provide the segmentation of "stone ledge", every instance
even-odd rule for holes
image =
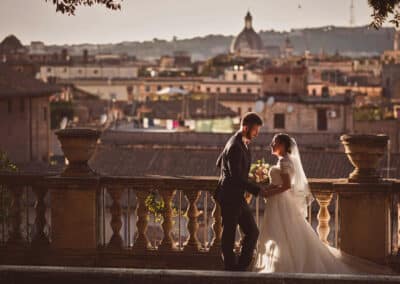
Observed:
[[[120,284],[135,283],[147,284],[154,283],[161,284],[165,283],[170,284],[198,284],[203,283],[218,284],[235,283],[270,284],[311,284],[322,283],[326,284],[341,283],[400,283],[400,276],[394,276],[329,275],[315,274],[260,274],[249,272],[227,272],[205,271],[179,270],[136,269],[106,268],[52,267],[34,266],[0,266],[0,278],[2,283],[47,283],[68,284],[72,283],[77,284],[89,284],[116,283]]]

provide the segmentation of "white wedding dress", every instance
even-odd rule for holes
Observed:
[[[307,205],[304,196],[299,196],[292,188],[282,193],[272,196],[266,200],[264,215],[260,229],[259,241],[255,263],[253,270],[262,273],[282,272],[293,273],[352,274],[358,274],[363,273],[374,274],[391,273],[391,271],[385,267],[342,253],[338,250],[323,244],[314,230],[305,218]],[[292,179],[295,169],[292,160],[286,156],[280,159],[277,165],[271,167],[269,174],[271,183],[275,185],[282,185],[281,172],[287,173]]]

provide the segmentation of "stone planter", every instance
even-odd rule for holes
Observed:
[[[88,166],[88,161],[93,154],[97,144],[98,138],[100,137],[101,131],[92,129],[84,128],[73,128],[69,129],[65,129],[56,131],[55,133],[60,141],[63,152],[69,163],[60,176],[75,177],[88,176],[95,175],[94,171]]]
[[[341,135],[341,141],[345,148],[345,153],[352,164],[355,168],[353,172],[349,176],[349,182],[367,183],[380,182],[381,180],[380,174],[377,172],[377,168],[381,159],[385,154],[387,150],[387,143],[389,139],[387,135],[382,135],[357,134],[353,135]]]

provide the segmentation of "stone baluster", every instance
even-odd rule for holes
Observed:
[[[219,254],[221,249],[222,226],[221,208],[219,204],[213,199],[215,203],[215,205],[213,211],[213,216],[214,222],[212,227],[213,229],[214,236],[210,250],[210,252],[215,254]]]
[[[164,251],[170,251],[175,249],[176,247],[172,238],[171,234],[173,226],[172,214],[173,212],[171,204],[172,199],[174,196],[176,192],[175,190],[162,190],[161,189],[160,194],[163,199],[164,203],[164,209],[162,214],[163,218],[163,221],[162,226],[164,234],[163,238],[159,247],[159,250]]]
[[[330,214],[328,208],[329,205],[332,199],[333,195],[332,193],[326,193],[318,192],[320,193],[315,193],[315,196],[320,207],[320,209],[318,213],[317,218],[319,222],[317,229],[320,239],[323,243],[328,244],[329,244],[328,240],[327,239],[330,231],[329,222],[330,218]]]
[[[185,194],[189,202],[189,204],[187,214],[188,218],[189,218],[187,227],[189,232],[189,236],[188,240],[184,249],[184,251],[198,251],[200,248],[200,243],[197,237],[197,233],[198,229],[199,226],[198,221],[199,212],[196,204],[200,196],[201,192],[199,191],[188,191],[190,192],[185,192]]]
[[[120,201],[121,201],[121,197],[123,190],[123,188],[115,187],[111,188],[108,188],[107,190],[113,202],[111,207],[110,210],[111,216],[111,220],[110,224],[113,232],[113,234],[108,244],[108,248],[118,248],[116,249],[122,248],[123,244],[123,241],[120,232],[122,225],[122,211]]]
[[[47,224],[46,218],[45,216],[47,208],[45,202],[45,197],[47,193],[47,188],[39,187],[33,187],[33,191],[36,197],[35,210],[36,215],[35,218],[35,225],[36,233],[32,241],[32,246],[36,247],[40,247],[45,246],[49,244],[49,240],[47,235],[45,232],[45,228]]]
[[[143,252],[150,248],[150,244],[146,234],[148,223],[149,216],[148,215],[148,209],[146,205],[146,199],[150,192],[144,191],[136,191],[137,201],[137,220],[136,224],[137,228],[137,235],[133,247],[134,251]]]
[[[11,201],[9,222],[11,229],[9,236],[8,243],[10,245],[20,245],[23,243],[23,239],[21,229],[22,218],[21,215],[21,204],[22,194],[23,188],[19,186],[10,186],[9,191],[11,194]]]

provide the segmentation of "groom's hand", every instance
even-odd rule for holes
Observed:
[[[259,193],[261,196],[265,198],[268,197],[268,192],[267,188],[263,187],[263,189],[262,187]]]

